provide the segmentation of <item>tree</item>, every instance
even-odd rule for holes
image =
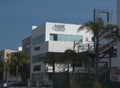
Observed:
[[[69,70],[69,64],[70,66],[70,63],[73,68],[73,72],[74,74],[74,69],[77,65],[78,67],[78,64],[83,64],[84,63],[86,67],[89,65],[90,61],[90,57],[86,55],[83,53],[77,53],[74,51],[70,49],[67,50],[63,53],[49,52],[47,52],[45,56],[43,58],[44,62],[52,66],[53,68],[53,72],[55,72],[54,68],[55,70],[55,64],[67,64],[68,68],[68,72]],[[78,81],[77,83],[74,83],[72,82],[75,80],[74,77],[75,76],[73,73],[72,77],[73,75],[73,79],[70,80],[70,87],[72,85],[73,86],[75,84],[77,86]]]
[[[104,36],[108,35],[106,34],[105,33],[111,30],[115,30],[114,29],[119,27],[117,25],[109,24],[105,24],[101,18],[98,19],[94,22],[92,21],[90,21],[82,25],[78,30],[78,31],[82,30],[86,30],[91,32],[94,36],[94,46],[95,50],[94,50],[96,55],[95,56],[95,64],[94,62],[95,73],[98,74],[98,68],[99,58],[99,54],[100,50],[99,52],[100,48],[99,46],[100,38],[104,38]]]
[[[18,74],[22,75],[23,71],[24,71],[27,70],[26,65],[28,64],[28,60],[26,56],[21,52],[15,52],[10,54],[9,53],[9,57],[6,62],[7,65],[5,66],[9,66],[6,68],[9,68],[10,74],[14,75],[15,77],[16,75],[16,80],[17,82]],[[26,70],[24,70],[24,69],[25,69]],[[23,77],[22,76],[22,78],[23,78]]]
[[[69,65],[70,63],[73,68],[73,73],[75,69],[75,67],[76,65],[83,64],[86,66],[88,66],[88,65],[90,61],[90,57],[85,55],[84,53],[77,53],[73,50],[70,49],[66,50],[63,54],[64,61],[63,59],[63,61],[68,63],[68,71],[69,69]]]
[[[83,61],[86,66],[89,62],[89,58],[88,60],[89,57],[81,53],[81,55],[79,52],[79,54],[74,51],[70,49],[66,50],[64,50],[66,51],[62,53],[54,52],[47,52],[43,58],[42,56],[44,63],[46,63],[52,66],[53,68],[53,73],[55,70],[55,64],[67,64],[68,68],[69,71],[69,65],[70,63],[73,68],[73,73],[74,71],[75,64],[79,63],[83,63]]]
[[[74,70],[74,66],[75,58],[77,55],[78,54],[74,51],[70,49],[66,50],[63,54],[63,56],[64,60],[63,58],[64,63],[67,63],[68,67],[68,73],[69,71],[69,64],[71,63],[73,67],[73,72]]]
[[[94,34],[94,39],[96,39],[95,44],[94,45],[96,46],[94,46],[96,55],[96,59],[95,68],[97,74],[97,68],[98,70],[97,64],[98,66],[99,52],[99,41],[100,35],[99,37],[101,30],[102,30],[104,26],[104,22],[100,19],[95,22],[93,22],[91,21],[86,23],[81,26],[78,31],[83,30],[83,29],[88,31],[92,32],[93,36]]]
[[[94,86],[94,81],[92,76],[94,75],[91,75],[89,68],[91,64],[90,60],[91,62],[91,57],[85,53],[81,52],[82,53],[77,53],[74,51],[70,49],[66,50],[63,54],[64,62],[65,62],[68,64],[68,68],[69,70],[69,65],[70,63],[73,68],[73,75],[71,75],[70,80],[70,88],[79,88],[77,87],[84,88],[96,88],[92,86]],[[74,72],[75,68],[75,67],[79,67],[82,66],[83,63],[84,65],[86,69],[85,69],[87,73],[82,74],[78,73],[76,73]]]
[[[109,39],[107,38],[116,39],[120,38],[120,33],[119,35],[120,29],[118,25],[109,24],[105,26],[107,27],[103,28],[105,29],[102,33],[110,32],[106,35],[104,36],[102,37],[105,38]]]
[[[60,59],[61,54],[60,53],[52,52],[47,52],[43,58],[44,59],[44,63],[46,63],[52,66],[53,68],[53,72],[55,72],[55,63],[60,63],[61,62]]]
[[[3,78],[3,71],[4,71],[3,67],[4,65],[2,61],[0,61],[0,80],[4,79]]]

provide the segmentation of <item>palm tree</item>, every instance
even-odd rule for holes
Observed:
[[[74,72],[74,68],[76,63],[84,63],[86,65],[90,64],[89,63],[89,58],[88,60],[89,57],[81,53],[81,55],[79,52],[79,54],[74,51],[70,49],[67,49],[64,53],[52,52],[47,52],[43,58],[42,56],[44,63],[46,63],[52,66],[53,68],[53,73],[55,70],[55,64],[58,64],[56,63],[61,64],[67,64],[68,68],[68,72],[69,70],[69,64],[71,64],[73,68],[73,72]]]
[[[73,66],[73,72],[74,70],[74,65],[75,59],[77,55],[78,54],[74,51],[70,49],[66,50],[63,54],[63,56],[64,60],[63,58],[64,63],[67,63],[68,67],[68,73],[69,71],[69,64],[71,63]]]
[[[90,60],[91,62],[91,58],[88,54],[87,56],[86,53],[80,52],[82,53],[77,53],[74,51],[70,49],[66,50],[63,54],[64,62],[68,64],[68,71],[69,69],[69,65],[70,63],[73,68],[73,75],[71,75],[70,80],[70,88],[79,88],[77,87],[85,88],[96,88],[92,86],[90,86],[94,84],[94,81],[92,76],[89,72],[89,68],[86,67],[89,67],[91,65]],[[87,73],[83,74],[85,75],[81,74],[82,75],[74,73],[75,66],[76,67],[80,65],[80,64],[84,64],[84,65],[87,69],[85,70],[89,73],[85,74]]]
[[[116,39],[120,37],[119,31],[120,33],[120,29],[118,25],[109,24],[105,26],[104,29],[105,29],[102,33],[110,32],[106,35],[102,37],[107,38]],[[110,31],[110,29],[111,29],[111,30]]]
[[[8,64],[10,73],[14,75],[16,75],[16,82],[17,80],[19,72],[21,74],[23,69],[23,67],[24,69],[27,64],[28,64],[28,60],[26,56],[21,52],[15,52],[11,54],[10,53],[8,60],[5,62]],[[20,69],[21,67],[22,69]]]
[[[80,64],[84,63],[86,67],[87,66],[89,65],[90,57],[86,55],[83,53],[77,53],[74,51],[70,49],[69,49],[67,50],[63,53],[49,52],[46,53],[45,57],[43,57],[45,63],[46,63],[52,66],[53,68],[53,72],[55,72],[55,65],[56,63],[61,64],[67,64],[68,68],[68,72],[69,70],[69,64],[70,66],[70,63],[73,68],[73,73],[74,71],[74,67],[75,69],[76,64]],[[71,86],[71,81],[74,81],[75,80],[73,76],[73,79],[70,80],[70,84]],[[72,83],[76,85],[78,84],[74,83]]]
[[[73,50],[70,49],[66,50],[63,54],[64,61],[63,59],[63,61],[68,63],[68,71],[69,69],[69,65],[70,63],[73,68],[73,73],[75,69],[75,67],[76,65],[81,64],[85,64],[83,65],[88,66],[90,61],[90,57],[86,55],[83,53],[77,53]]]
[[[107,35],[105,33],[109,31],[110,29],[113,30],[116,28],[118,28],[118,26],[111,24],[105,24],[101,18],[100,18],[94,22],[92,21],[90,21],[82,25],[78,30],[78,31],[82,30],[86,30],[91,32],[94,36],[94,46],[95,50],[94,50],[96,55],[95,56],[96,59],[94,64],[95,70],[96,75],[98,72],[98,68],[99,58],[99,54],[100,50],[99,52],[100,49],[99,44],[101,36],[103,39],[103,36]]]
[[[3,71],[4,71],[3,67],[4,65],[2,61],[0,61],[0,80],[2,80],[3,76]]]
[[[43,58],[44,62],[45,63],[46,63],[52,66],[53,68],[53,72],[55,72],[55,65],[56,63],[60,63],[61,61],[60,60],[60,56],[61,54],[60,53],[52,52],[47,52]]]

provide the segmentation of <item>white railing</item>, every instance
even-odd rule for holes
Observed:
[[[79,48],[79,52],[86,51],[94,51],[94,44],[92,43],[84,43],[86,44],[82,44],[78,46]]]
[[[68,70],[68,66],[66,64],[61,66],[60,66],[56,69],[58,69],[58,72],[63,72]]]
[[[94,68],[90,67],[76,67],[75,72],[76,73],[93,73],[94,72]]]

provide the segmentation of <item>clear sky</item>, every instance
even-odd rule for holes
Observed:
[[[116,23],[116,0],[0,0],[0,50],[8,48],[11,49],[17,49],[17,47],[21,46],[22,39],[23,39],[31,34],[32,26],[33,25],[39,25],[47,21],[52,22],[56,22],[73,23],[77,23],[82,24],[91,20],[93,20],[93,9],[99,9],[112,10],[113,12],[114,23]]]

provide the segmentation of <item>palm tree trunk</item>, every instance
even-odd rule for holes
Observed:
[[[16,81],[18,81],[18,66],[16,66]]]
[[[96,41],[96,49],[95,50],[96,56],[95,69],[95,73],[97,76],[98,72],[98,68],[99,58],[99,38],[97,36]]]
[[[5,81],[7,81],[7,68],[5,71]]]
[[[74,62],[73,65],[73,74],[75,70]]]
[[[55,71],[55,63],[53,63],[53,74]]]
[[[67,64],[68,64],[68,74],[69,72],[69,60]]]

